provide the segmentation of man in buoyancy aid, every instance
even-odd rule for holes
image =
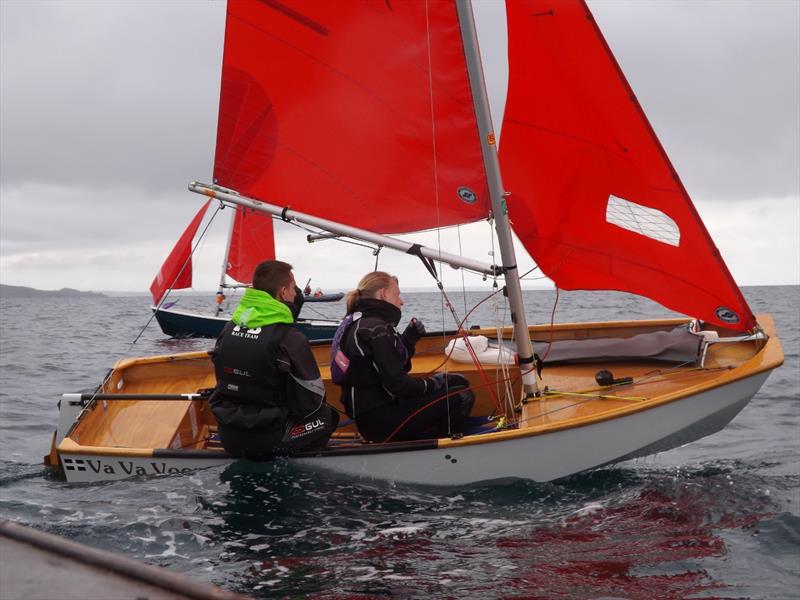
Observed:
[[[305,335],[293,326],[297,290],[291,265],[280,261],[266,261],[256,266],[252,287],[245,291],[230,321],[219,336],[212,354],[218,384],[210,400],[211,409],[217,420],[221,444],[230,455],[257,459],[325,446],[338,422],[338,415],[325,404],[325,392],[318,368]]]
[[[332,346],[331,369],[333,381],[342,386],[342,402],[348,415],[355,420],[361,435],[369,441],[400,441],[463,434],[465,422],[474,402],[474,395],[468,389],[468,380],[461,375],[440,373],[426,379],[409,375],[416,343],[425,332],[421,322],[413,318],[402,335],[395,329],[401,317],[402,301],[397,278],[383,272],[373,272],[364,277],[347,297],[347,316],[338,330]]]

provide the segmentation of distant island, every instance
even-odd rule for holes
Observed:
[[[40,297],[40,296],[57,297],[84,297],[88,296],[95,297],[105,297],[105,294],[94,292],[85,292],[69,288],[63,288],[59,290],[41,290],[29,287],[0,284],[0,297],[5,298]]]

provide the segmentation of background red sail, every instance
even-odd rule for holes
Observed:
[[[232,1],[228,3],[214,176],[217,183],[253,197],[381,233],[411,231],[478,220],[487,217],[490,207],[455,6],[451,0],[331,2],[288,0]]]
[[[231,237],[231,241],[226,272],[231,278],[241,283],[251,284],[255,268],[260,262],[275,258],[273,225],[271,217],[265,214],[238,208],[235,214],[235,219]]]
[[[150,289],[154,303],[158,304],[167,290],[189,288],[192,284],[192,274],[191,253],[192,241],[210,203],[210,199],[202,206],[181,236],[168,256],[151,284]]]
[[[563,289],[610,289],[644,295],[676,311],[734,329],[752,330],[755,320],[587,8],[582,0],[515,0],[506,3],[509,41],[509,88],[500,148],[505,188],[512,193],[508,203],[514,230],[544,273]],[[631,214],[628,223],[609,217],[609,209],[617,206]]]

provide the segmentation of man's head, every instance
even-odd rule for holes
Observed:
[[[268,293],[274,298],[281,301],[293,303],[295,299],[296,285],[291,265],[285,262],[272,260],[268,260],[261,263],[257,266],[254,272],[252,285],[254,289],[260,290]]]

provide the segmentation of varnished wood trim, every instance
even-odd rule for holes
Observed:
[[[69,455],[89,455],[149,458],[153,458],[153,449],[149,448],[136,448],[114,447],[92,446],[82,446],[67,437],[58,445],[58,451],[60,456]]]

